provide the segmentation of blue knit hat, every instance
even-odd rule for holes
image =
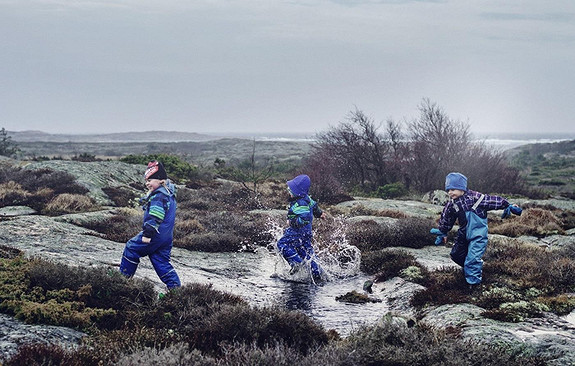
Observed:
[[[453,173],[449,173],[446,177],[445,184],[445,190],[447,191],[451,189],[455,189],[465,191],[467,190],[467,177],[460,173],[455,172],[451,172]]]

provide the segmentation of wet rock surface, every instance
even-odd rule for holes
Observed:
[[[477,306],[469,304],[454,304],[440,306],[427,311],[425,315],[419,322],[438,329],[456,328],[460,330],[461,336],[467,339],[492,344],[505,344],[513,351],[521,353],[532,353],[549,359],[546,365],[575,365],[575,325],[551,313],[545,313],[544,317],[530,319],[517,323],[500,322],[482,317],[481,313],[485,310]]]
[[[530,349],[551,359],[550,365],[575,364],[575,325],[552,314],[518,323],[500,322],[482,317],[483,309],[469,304],[446,305],[427,309],[424,314],[417,314],[409,300],[422,286],[397,278],[372,285],[370,297],[383,301],[363,304],[342,304],[334,299],[350,291],[361,291],[365,281],[371,279],[361,274],[352,278],[336,279],[322,287],[305,283],[289,282],[273,276],[277,269],[276,256],[264,248],[253,253],[200,253],[174,248],[172,255],[173,262],[184,284],[193,282],[212,283],[214,288],[240,295],[256,306],[279,305],[289,309],[301,310],[328,328],[338,329],[343,335],[363,323],[368,324],[376,322],[389,312],[410,319],[420,317],[420,322],[438,328],[456,327],[465,338],[508,344],[511,349]],[[97,222],[113,214],[113,210],[54,217],[36,215],[25,207],[4,207],[0,212],[0,245],[17,248],[25,252],[26,256],[37,257],[75,266],[105,266],[117,271],[124,244],[103,239],[98,233],[78,226],[87,222]],[[86,187],[96,202],[104,206],[113,204],[103,189],[113,187],[123,187],[137,191],[142,182],[143,166],[113,162],[78,163],[70,161],[28,162],[25,169],[47,168],[66,171],[76,177],[78,182]],[[84,334],[72,329],[42,325],[27,325],[0,313],[0,351],[4,355],[11,354],[23,343],[46,342],[75,346]],[[338,204],[337,209],[345,214],[357,209],[397,211],[411,217],[437,219],[442,210],[445,196],[441,190],[427,194],[423,201],[413,201],[360,198]],[[446,266],[456,266],[449,258],[450,247],[430,245],[421,249],[397,248],[409,252],[423,265],[431,270]],[[551,248],[574,247],[574,232],[544,238],[524,237],[515,239]],[[163,287],[148,260],[144,258],[135,275],[150,281],[161,291]],[[575,211],[575,201],[554,199],[545,201],[515,200],[517,204],[531,203]],[[393,225],[398,219],[372,216],[358,216],[344,220],[351,225],[368,219],[383,225]],[[273,218],[284,219],[285,210],[257,210],[253,214],[266,214]],[[0,159],[0,164],[14,164],[6,159]]]
[[[45,325],[34,325],[26,324],[9,316],[4,314],[0,314],[0,356],[5,359],[15,354],[19,346],[27,344],[33,344],[37,343],[46,344],[54,344],[66,347],[72,347],[80,343],[81,340],[86,334],[69,328]]]
[[[327,329],[333,328],[345,335],[350,324],[352,329],[362,323],[369,324],[375,322],[388,312],[411,320],[417,315],[410,303],[411,296],[424,287],[398,278],[373,284],[370,298],[381,299],[382,303],[346,304],[335,301],[336,297],[353,290],[360,292],[368,276],[359,276],[349,279],[337,279],[321,288],[308,284],[286,282],[270,275],[275,272],[276,258],[263,247],[255,253],[200,253],[174,248],[172,257],[183,283],[197,282],[213,284],[215,288],[242,296],[255,305],[278,305],[303,311],[323,324]],[[34,215],[5,218],[0,223],[0,245],[14,247],[24,251],[27,256],[34,256],[70,265],[93,266],[107,266],[116,271],[125,244],[102,239],[95,232],[74,225],[85,220],[92,220],[112,214],[108,209],[101,212],[50,217]],[[563,365],[575,362],[575,325],[550,313],[543,318],[529,319],[520,323],[506,323],[484,318],[480,314],[485,310],[469,304],[457,304],[427,309],[420,321],[437,328],[457,327],[461,332],[462,336],[492,342],[503,342],[513,349],[531,349],[535,353],[548,356],[553,360],[551,364]],[[18,345],[40,341],[63,344],[72,346],[80,340],[82,333],[67,328],[24,324],[4,315],[0,325],[0,351],[6,354],[14,351]],[[431,245],[421,249],[397,248],[413,254],[420,263],[431,269],[454,265],[449,258],[449,247]],[[155,284],[158,290],[164,290],[148,260],[143,259],[136,275]]]

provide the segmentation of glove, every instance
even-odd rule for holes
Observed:
[[[430,231],[431,234],[436,235],[437,235],[437,237],[435,241],[435,246],[440,245],[442,244],[444,239],[447,235],[440,231],[440,230],[436,228],[432,228]]]
[[[511,214],[512,213],[518,216],[520,216],[522,212],[522,210],[519,206],[513,205],[509,205],[503,212],[501,216],[502,219],[504,219],[510,216]]]

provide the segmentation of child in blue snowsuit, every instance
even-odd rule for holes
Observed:
[[[306,175],[300,175],[287,182],[288,187],[291,197],[287,217],[290,226],[285,230],[282,238],[278,241],[277,246],[279,251],[292,268],[291,274],[304,260],[310,263],[313,278],[317,281],[322,279],[322,270],[316,259],[312,244],[312,222],[314,217],[322,217],[323,213],[318,205],[308,194],[311,183],[310,178]]]
[[[512,205],[504,198],[494,195],[487,195],[467,189],[467,179],[462,173],[450,173],[446,176],[445,189],[448,193],[450,200],[445,206],[442,212],[437,229],[432,229],[431,233],[438,235],[436,245],[447,242],[447,234],[458,220],[459,228],[455,242],[450,254],[452,260],[463,268],[466,281],[471,291],[482,282],[482,268],[483,264],[482,257],[487,247],[488,239],[487,211],[504,209],[503,218],[508,217],[512,213],[520,215],[522,211],[518,206]]]
[[[175,193],[175,185],[168,180],[166,172],[162,164],[156,161],[150,162],[144,175],[149,194],[142,198],[144,215],[142,230],[139,234],[129,240],[126,244],[120,266],[120,270],[123,275],[130,277],[135,273],[141,257],[148,256],[156,273],[169,290],[182,286],[180,280],[170,261],[171,251],[173,243],[173,231],[177,207]]]

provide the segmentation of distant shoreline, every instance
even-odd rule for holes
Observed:
[[[24,131],[14,132],[8,131],[14,142],[42,142],[75,143],[87,142],[92,143],[114,143],[149,142],[167,143],[174,142],[190,142],[211,141],[223,139],[242,139],[260,141],[281,141],[286,142],[293,141],[314,143],[317,133],[287,133],[283,132],[273,133],[251,133],[247,132],[241,133],[206,133],[206,134],[172,131],[155,131],[133,132],[101,134],[52,134],[39,131]],[[472,134],[473,141],[482,142],[489,146],[500,149],[505,150],[528,144],[547,143],[575,140],[575,132],[573,133],[528,133]]]

